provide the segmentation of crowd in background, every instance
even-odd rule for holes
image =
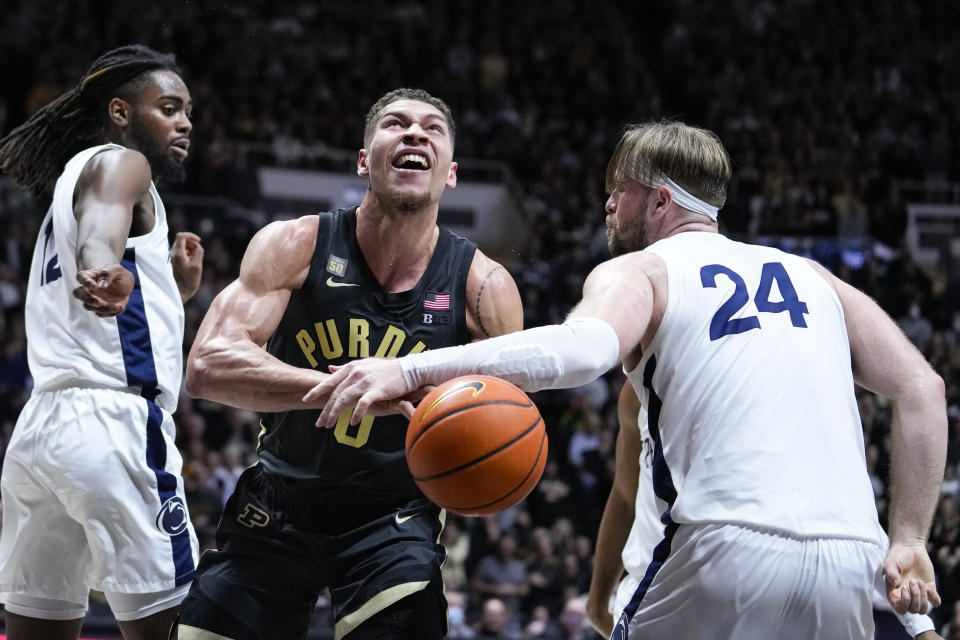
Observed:
[[[456,158],[502,160],[515,174],[530,235],[522,253],[505,257],[522,292],[527,327],[560,320],[579,298],[583,277],[607,254],[603,231],[604,165],[625,123],[671,116],[717,132],[734,160],[734,179],[720,229],[748,240],[767,238],[818,259],[879,301],[945,379],[951,431],[945,483],[929,542],[945,604],[932,613],[945,635],[960,640],[960,614],[953,620],[960,593],[960,311],[949,272],[916,264],[904,246],[906,181],[922,182],[927,199],[960,178],[956,141],[960,114],[959,40],[950,32],[960,21],[960,3],[804,0],[717,3],[561,0],[545,3],[409,1],[385,0],[352,3],[281,0],[204,4],[33,0],[5,9],[0,21],[0,134],[77,81],[87,64],[107,48],[134,41],[176,53],[196,104],[188,182],[160,189],[230,199],[256,215],[230,218],[185,204],[168,207],[171,229],[200,233],[207,251],[203,284],[187,308],[186,350],[212,298],[235,277],[248,239],[272,214],[257,190],[256,168],[265,165],[348,170],[335,152],[360,148],[365,110],[385,91],[400,86],[420,86],[448,101],[457,119]],[[592,638],[583,611],[594,537],[612,477],[617,395],[624,378],[616,371],[578,391],[540,393],[536,398],[550,430],[550,458],[543,478],[526,501],[500,515],[481,519],[449,517],[443,536],[449,555],[444,566],[453,638]],[[177,417],[191,515],[204,549],[211,546],[219,514],[241,470],[255,461],[257,415],[182,396]],[[0,178],[0,444],[6,442],[30,388],[22,313],[30,256],[44,205]],[[882,521],[887,517],[890,411],[883,399],[860,393],[866,457]],[[861,239],[857,256],[829,249],[832,238]],[[328,603],[320,600],[316,628],[327,625]]]

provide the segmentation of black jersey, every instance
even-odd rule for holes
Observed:
[[[468,342],[465,301],[467,276],[477,245],[441,228],[434,253],[423,276],[412,290],[388,294],[366,265],[356,237],[356,207],[319,214],[319,227],[315,253],[304,286],[293,292],[286,311],[266,350],[289,365],[326,371],[329,366],[368,356],[394,357]],[[354,505],[359,495],[366,501],[408,499],[422,495],[413,482],[405,461],[404,442],[408,419],[402,416],[365,417],[358,426],[349,426],[349,410],[342,415],[334,429],[316,428],[318,409],[261,414],[263,433],[258,454],[267,472],[287,478],[300,494],[316,501]]]

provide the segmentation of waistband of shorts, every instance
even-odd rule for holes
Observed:
[[[156,386],[152,385],[124,386],[115,386],[87,381],[82,381],[70,380],[48,386],[41,389],[36,389],[35,392],[40,393],[55,392],[70,389],[81,389],[104,390],[133,394],[154,402],[160,391]]]
[[[824,540],[835,540],[869,544],[884,552],[884,547],[879,540],[865,536],[859,536],[851,534],[843,534],[823,532],[800,533],[767,525],[760,525],[755,523],[734,521],[703,521],[694,523],[686,523],[681,526],[692,528],[710,528],[733,527],[751,531],[760,534],[801,541]]]

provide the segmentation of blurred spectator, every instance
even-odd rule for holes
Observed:
[[[541,605],[533,608],[529,621],[524,630],[525,639],[530,640],[557,640],[562,637],[564,631],[560,625],[556,620],[557,616],[551,613],[546,606]]]
[[[445,595],[447,602],[448,628],[448,633],[446,637],[450,640],[469,640],[475,637],[476,633],[467,623],[466,615],[467,613],[467,598],[463,592],[456,590],[451,590],[445,578]]]
[[[470,537],[467,532],[462,529],[461,522],[456,516],[448,515],[441,536],[440,541],[446,549],[446,559],[441,569],[445,589],[453,591],[461,591],[467,588],[466,562],[470,554]]]
[[[593,640],[599,638],[588,621],[585,611],[585,596],[578,596],[567,599],[560,620],[562,632],[558,640]]]
[[[499,598],[507,607],[512,615],[519,612],[522,599],[529,593],[529,575],[524,562],[517,557],[517,540],[512,534],[502,534],[499,539],[496,553],[487,555],[481,559],[471,581],[472,592],[481,599],[490,597]]]
[[[550,531],[544,527],[537,527],[532,531],[531,544],[533,551],[528,564],[530,590],[523,608],[528,611],[534,611],[539,608],[545,608],[552,615],[558,615],[563,593],[563,571],[561,562],[556,555]]]
[[[489,598],[483,602],[480,622],[474,638],[478,640],[519,640],[522,636],[517,624],[509,609],[503,601],[497,598]]]

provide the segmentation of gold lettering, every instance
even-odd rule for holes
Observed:
[[[402,330],[390,324],[375,354],[376,358],[396,358],[406,336]]]
[[[369,323],[366,319],[358,318],[351,318],[349,321],[349,346],[348,353],[350,358],[364,358],[369,356],[369,343],[368,339],[369,333]]]
[[[408,352],[408,355],[422,352],[422,351],[426,350],[426,345],[422,341],[418,341],[416,345]]]
[[[318,361],[312,356],[316,348],[316,343],[311,339],[307,330],[303,329],[296,334],[296,339],[309,363],[315,369],[318,365]]]
[[[343,353],[343,349],[335,323],[333,319],[329,319],[325,321],[326,327],[326,331],[323,323],[318,322],[314,324],[323,354],[328,361],[340,357]]]
[[[348,407],[339,415],[334,431],[335,439],[342,444],[356,448],[362,447],[367,443],[374,419],[374,417],[369,415],[364,416],[356,428],[357,430],[355,435],[349,435],[348,431],[352,429],[349,423],[350,417],[353,411],[353,407]]]

